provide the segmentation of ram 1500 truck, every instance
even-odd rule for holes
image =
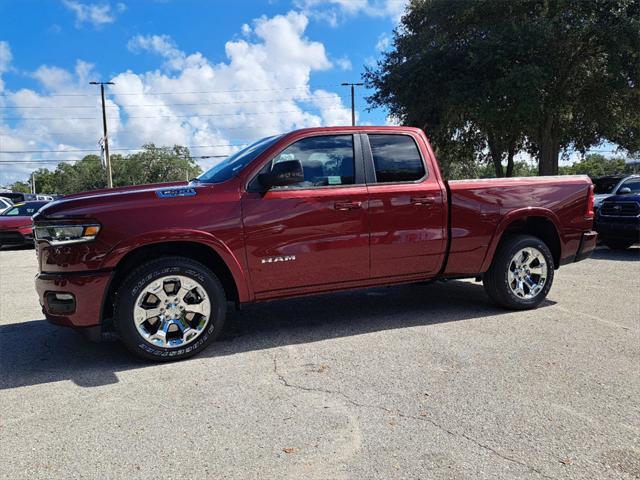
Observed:
[[[545,299],[553,282],[554,271],[562,265],[587,258],[596,245],[596,234],[593,230],[593,188],[587,176],[577,176],[444,181],[426,135],[419,129],[403,127],[333,127],[305,129],[265,138],[234,154],[190,182],[126,187],[67,196],[46,206],[34,219],[39,263],[36,285],[45,316],[53,323],[81,329],[94,338],[111,327],[130,350],[142,357],[159,360],[185,358],[206,348],[222,331],[228,304],[240,306],[245,303],[356,288],[454,278],[482,278],[488,296],[496,303],[510,309],[533,309]]]

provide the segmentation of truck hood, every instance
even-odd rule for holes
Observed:
[[[110,189],[103,189],[69,195],[48,204],[44,207],[33,217],[34,221],[39,221],[47,219],[53,219],[73,216],[82,218],[92,211],[106,209],[137,201],[172,195],[168,192],[177,192],[176,196],[182,196],[186,190],[190,190],[188,182],[170,182],[153,184],[129,186]]]
[[[0,216],[0,230],[11,230],[16,229],[20,227],[27,226],[31,226],[33,222],[31,216]]]
[[[634,201],[640,203],[640,194],[626,194],[624,195],[616,195],[614,196],[610,195],[606,197],[606,199],[607,203],[612,202],[622,202],[620,201],[628,202],[632,202]]]

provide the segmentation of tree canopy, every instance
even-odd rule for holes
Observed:
[[[633,0],[437,0],[412,0],[395,33],[392,48],[384,53],[376,68],[368,68],[364,76],[367,86],[375,90],[369,99],[372,105],[387,107],[392,115],[406,124],[421,127],[426,131],[446,168],[456,162],[468,165],[478,161],[491,163],[497,176],[514,174],[514,156],[523,149],[538,158],[540,174],[557,174],[560,150],[571,148],[583,152],[607,139],[632,152],[640,151],[640,2]]]
[[[191,157],[188,148],[180,146],[166,147],[158,147],[152,144],[143,145],[143,151],[126,156],[112,154],[111,159],[114,186],[121,186],[185,180],[200,174],[202,170]],[[98,155],[88,155],[73,164],[67,163],[60,163],[53,171],[42,167],[34,172],[37,193],[67,194],[98,189],[106,187],[106,179],[105,170]],[[29,182],[17,182],[11,187],[15,191],[31,191]]]

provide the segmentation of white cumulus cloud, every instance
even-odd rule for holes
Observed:
[[[2,74],[8,70],[10,66],[12,59],[12,55],[10,47],[8,42],[4,41],[0,41],[0,92],[2,92],[4,88],[4,83],[2,79]]]
[[[193,157],[211,157],[229,154],[248,141],[302,127],[350,124],[350,108],[344,104],[345,92],[341,86],[314,88],[312,81],[313,73],[335,68],[323,44],[305,36],[309,18],[302,13],[290,12],[285,15],[258,18],[238,30],[241,35],[224,43],[225,61],[212,62],[199,52],[184,52],[170,36],[160,34],[134,36],[126,46],[137,54],[159,56],[162,68],[146,71],[129,70],[118,73],[110,79],[116,84],[108,87],[107,112],[112,153],[126,153],[146,143],[190,145]],[[72,71],[51,65],[43,65],[31,73],[41,88],[10,91],[0,98],[7,106],[20,107],[0,118],[0,151],[53,150],[46,153],[1,154],[3,160],[76,159],[90,153],[99,153],[97,143],[101,136],[101,115],[98,89],[87,82],[100,78],[89,63],[79,60]],[[0,185],[25,178],[38,164],[17,164],[7,168],[4,164],[0,175]],[[204,158],[198,161],[204,169],[221,160],[217,158]],[[54,169],[56,164],[41,164]],[[78,149],[89,149],[81,152],[70,152]]]
[[[115,22],[115,14],[111,7],[110,3],[82,3],[76,0],[63,0],[63,5],[74,13],[76,20],[76,26],[78,27],[85,23],[89,23],[96,27]],[[126,10],[126,6],[123,2],[116,3],[116,12],[121,13]]]
[[[318,19],[326,21],[333,26],[337,25],[340,18],[351,17],[362,14],[373,17],[386,17],[390,18],[395,22],[399,21],[408,3],[408,0],[296,0],[295,3],[304,12],[308,15]]]

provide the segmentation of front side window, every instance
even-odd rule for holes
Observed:
[[[424,177],[426,172],[419,150],[413,138],[407,135],[379,134],[381,135],[370,134],[368,136],[374,163],[376,177],[377,183],[404,182],[411,182],[419,180]]]
[[[319,136],[306,138],[298,141],[288,147],[275,157],[269,167],[282,161],[299,160],[302,166],[304,177],[304,181],[282,188],[304,188],[328,186],[347,185],[355,183],[355,165],[353,139],[353,135],[333,135],[329,136]]]

